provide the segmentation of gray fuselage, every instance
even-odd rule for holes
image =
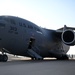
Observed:
[[[33,50],[34,51],[38,54],[42,56],[43,57],[55,57],[56,55],[65,54],[66,54],[69,49],[69,46],[64,44],[62,41],[61,37],[58,36],[56,30],[50,30],[43,28],[40,27],[31,22],[28,21],[21,18],[10,16],[0,16],[0,46],[1,50],[2,48],[6,49],[6,51],[12,54],[17,55],[25,56],[29,56],[27,53],[27,52],[29,48],[29,44]],[[52,54],[53,52],[54,56]]]

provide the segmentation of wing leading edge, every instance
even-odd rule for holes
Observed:
[[[63,31],[68,29],[75,30],[75,28],[73,27],[67,27],[65,24],[64,27],[57,30]]]

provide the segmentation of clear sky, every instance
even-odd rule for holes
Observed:
[[[75,27],[75,0],[0,0],[0,15],[9,15],[16,16],[29,20],[38,25],[42,27],[45,27],[49,29],[58,29],[64,26],[65,23],[66,25],[71,27]],[[71,53],[75,53],[74,48],[75,50],[75,47],[71,47],[70,51],[68,52]]]

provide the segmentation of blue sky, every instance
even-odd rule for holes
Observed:
[[[63,27],[64,23],[65,24],[68,26],[73,26],[73,28],[75,23],[74,21],[75,17],[74,13],[75,15],[75,1],[73,0],[0,0],[0,15],[12,15],[21,17],[29,20],[35,23],[40,26],[50,28],[48,29],[54,28],[52,29],[57,29],[61,27]]]
[[[64,26],[65,23],[68,27],[69,26],[75,27],[75,0],[0,0],[0,15],[11,15],[21,17],[25,19],[29,20],[42,27],[45,27],[49,29],[58,29]],[[75,53],[75,51],[72,51],[73,48],[74,50],[74,47],[72,47],[70,54],[71,52]]]
[[[4,14],[8,15],[12,15],[19,16],[32,21],[41,26],[46,27],[47,27],[48,24],[48,28],[51,27],[49,28],[53,28],[55,29],[64,25],[65,24],[69,26],[74,26],[74,22],[75,14],[74,16],[75,10],[74,6],[75,2],[74,0],[1,0],[0,3],[0,10],[1,8],[0,12],[2,16],[2,13],[4,16]],[[53,25],[58,25],[55,27],[51,25]],[[44,19],[44,23],[43,21]]]

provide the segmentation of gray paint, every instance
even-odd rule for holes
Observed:
[[[18,17],[10,16],[0,16],[0,23],[6,24],[5,25],[5,26],[3,29],[0,24],[0,40],[1,38],[0,43],[0,47],[3,48],[7,49],[11,54],[25,56],[29,56],[27,53],[28,49],[28,45],[29,45],[30,38],[34,38],[35,40],[34,46],[33,47],[37,47],[37,49],[35,48],[34,51],[39,54],[41,55],[39,56],[46,57],[56,57],[54,56],[53,56],[49,53],[51,52],[58,53],[58,55],[66,54],[69,49],[69,46],[63,43],[61,37],[60,37],[62,34],[62,32],[56,32],[59,30],[50,30],[43,28],[41,28],[35,24],[31,22]]]

